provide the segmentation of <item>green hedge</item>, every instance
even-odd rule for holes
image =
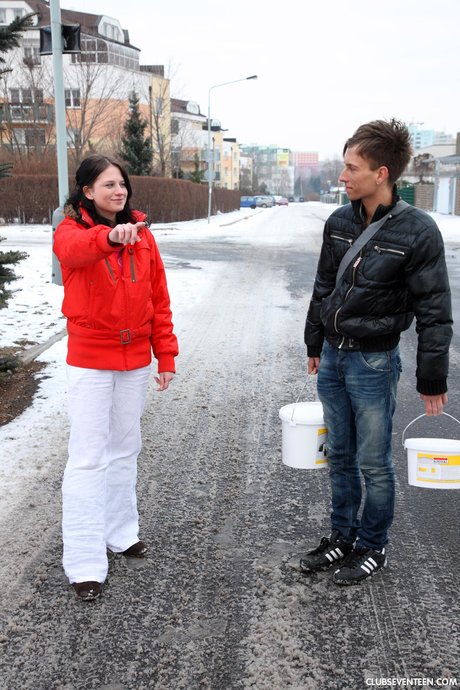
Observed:
[[[200,185],[189,181],[155,177],[140,177],[130,176],[133,189],[132,207],[146,212],[150,222],[177,222],[207,217],[208,191],[207,185]],[[15,222],[26,223],[51,223],[52,213],[58,205],[58,184],[56,175],[15,175],[0,180],[0,222],[7,223]],[[224,213],[239,209],[240,194],[238,190],[215,189],[213,195],[213,214],[219,211]],[[72,178],[69,182],[69,190],[73,187],[74,181]]]

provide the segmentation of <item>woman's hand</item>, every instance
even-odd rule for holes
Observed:
[[[172,372],[162,372],[157,376],[156,375],[155,380],[158,385],[157,391],[163,391],[167,389],[175,374]]]
[[[139,233],[141,229],[145,228],[145,222],[138,222],[134,224],[130,223],[116,225],[115,227],[111,229],[108,235],[108,239],[114,244],[133,245],[141,239]]]

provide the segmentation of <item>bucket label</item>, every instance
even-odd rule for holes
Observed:
[[[417,455],[417,481],[424,482],[460,483],[460,455],[447,455],[440,453],[425,453],[419,452]]]
[[[317,456],[314,464],[320,465],[324,465],[328,463],[328,460],[326,456],[326,448],[327,432],[327,428],[319,428],[317,432]]]

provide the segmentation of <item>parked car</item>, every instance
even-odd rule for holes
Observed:
[[[264,208],[269,207],[273,207],[274,205],[274,201],[272,196],[264,195],[259,195],[255,197],[257,207],[262,207]]]
[[[282,205],[286,205],[286,207],[289,203],[288,199],[285,197],[279,197],[277,201],[277,204],[281,206]]]
[[[255,209],[257,205],[256,202],[256,197],[252,196],[241,196],[240,201],[240,208],[250,208]]]
[[[295,198],[293,196],[289,196],[291,197],[288,197],[288,202],[291,203],[295,201]]]

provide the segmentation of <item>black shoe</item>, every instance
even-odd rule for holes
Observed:
[[[300,561],[300,569],[304,572],[313,572],[326,570],[343,560],[353,549],[353,544],[345,540],[337,530],[333,530],[330,537],[323,537],[318,547],[307,553]]]
[[[333,573],[333,580],[336,584],[343,585],[349,585],[358,584],[364,580],[374,575],[388,564],[384,547],[379,551],[363,547],[355,547],[337,570]]]
[[[126,550],[122,552],[124,556],[128,557],[132,557],[143,558],[146,554],[148,549],[146,545],[143,541],[139,541],[134,544]]]
[[[72,586],[74,589],[78,598],[84,601],[93,601],[101,596],[102,588],[101,583],[94,581],[85,581],[78,583],[72,583]]]

